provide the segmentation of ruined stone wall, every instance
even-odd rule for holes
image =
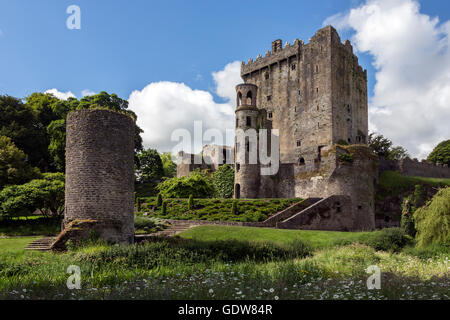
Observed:
[[[361,145],[351,145],[353,146],[342,147],[336,146],[326,147],[321,150],[320,161],[310,162],[303,165],[293,164],[295,197],[307,198],[310,197],[320,197],[325,198],[334,195],[346,195],[350,197],[352,202],[351,208],[354,219],[354,225],[350,227],[356,230],[372,230],[375,226],[375,214],[374,210],[375,188],[376,179],[378,175],[376,157],[369,151],[368,147]],[[283,182],[279,184],[279,189],[285,190],[289,188],[284,186]],[[288,178],[282,179],[279,181],[288,181],[292,183]],[[341,156],[343,154],[348,156]]]
[[[177,166],[177,177],[181,177],[188,176],[192,172],[198,169],[203,170],[208,170],[211,172],[217,171],[219,167],[226,163],[232,167],[234,167],[234,148],[228,146],[206,145],[202,148],[202,153],[197,155],[192,154],[181,151],[178,153]],[[202,162],[197,164],[195,158],[198,157],[198,162]]]
[[[349,196],[341,195],[336,195],[325,198],[314,204],[298,214],[293,216],[282,222],[276,224],[277,228],[292,229],[317,230],[340,231],[347,231],[360,230],[353,226],[354,218],[352,208],[352,201]]]
[[[67,119],[65,208],[64,226],[75,220],[81,221],[88,220],[93,220],[114,225],[110,232],[102,234],[105,240],[124,243],[132,243],[134,239],[134,137],[135,125],[133,119],[126,115],[107,110],[81,110],[69,113]]]
[[[420,162],[416,159],[405,158],[405,159],[399,161],[380,158],[379,163],[379,174],[385,171],[396,171],[406,176],[432,177],[433,178],[450,178],[450,168],[446,165],[436,165],[427,161],[423,160]]]
[[[398,165],[400,173],[407,176],[419,176],[423,177],[446,178],[450,178],[450,167],[443,165],[436,165],[432,163],[429,163],[425,161],[420,162],[416,160],[411,160],[410,158],[406,158],[401,160]]]

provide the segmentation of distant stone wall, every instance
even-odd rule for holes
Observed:
[[[107,110],[80,110],[69,113],[67,119],[66,162],[65,218],[62,226],[67,226],[70,222],[75,220],[116,221],[116,228],[112,228],[110,232],[102,234],[102,238],[108,241],[124,243],[132,243],[134,239],[134,137],[135,125],[133,119],[126,115]]]
[[[432,163],[423,160],[420,162],[416,159],[405,158],[405,159],[399,161],[391,160],[380,158],[379,165],[379,172],[380,174],[385,171],[396,171],[406,176],[418,176],[422,177],[443,178],[450,178],[450,168],[446,165],[436,165]]]

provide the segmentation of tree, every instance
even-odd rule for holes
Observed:
[[[0,136],[8,136],[16,146],[26,154],[31,165],[38,166],[41,170],[45,169],[45,161],[48,157],[47,147],[45,143],[45,139],[43,131],[41,130],[33,110],[30,108],[19,99],[8,96],[0,96]]]
[[[230,166],[226,164],[221,166],[220,166],[218,170],[213,174],[213,182],[215,190],[215,196],[219,198],[230,198],[233,196],[234,188],[234,178],[235,176],[234,169]]]
[[[369,135],[368,142],[369,148],[376,154],[381,157],[391,160],[400,160],[408,157],[407,150],[400,146],[393,147],[393,142],[389,139],[380,134],[370,133]]]
[[[164,173],[163,164],[160,156],[156,149],[146,149],[141,152],[137,155],[138,161],[136,170],[137,180],[142,183],[154,183],[158,181],[163,177]]]
[[[47,133],[50,139],[49,140],[48,150],[52,159],[52,166],[56,168],[58,171],[63,172],[65,171],[65,158],[66,136],[66,119],[59,119],[51,122],[47,127]]]
[[[58,217],[62,216],[64,209],[64,201],[65,189],[64,174],[60,173],[44,173],[42,179],[35,179],[25,184],[9,186],[0,191],[0,214],[7,217],[29,215],[37,209],[45,216],[50,217]]]
[[[168,179],[159,184],[158,184],[157,188],[162,196],[167,199],[168,198],[187,198],[191,195],[196,198],[208,198],[214,196],[214,188],[211,177],[206,174],[198,170],[191,172],[189,176],[177,178],[176,177]]]
[[[173,178],[172,177],[176,176],[177,169],[177,165],[172,161],[172,154],[168,152],[167,152],[160,154],[160,156],[162,161],[164,174],[165,177]]]
[[[7,185],[21,184],[40,176],[40,172],[37,168],[33,168],[27,161],[27,157],[25,153],[15,146],[11,139],[5,136],[0,136],[0,190]]]
[[[389,150],[389,153],[387,158],[390,160],[401,160],[409,156],[406,149],[400,146],[396,146],[398,147],[394,147]]]
[[[442,164],[446,164],[450,167],[450,140],[440,142],[429,155],[427,159],[427,160],[436,164],[438,163]]]

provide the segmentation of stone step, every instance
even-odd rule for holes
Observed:
[[[46,237],[44,238],[38,239],[28,244],[25,250],[26,250],[47,251],[51,249],[51,246],[53,242],[55,239],[54,237]]]

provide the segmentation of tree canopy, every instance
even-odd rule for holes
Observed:
[[[64,174],[60,173],[44,173],[42,178],[33,180],[25,184],[9,186],[0,191],[0,215],[7,217],[22,216],[28,216],[36,210],[38,210],[45,216],[59,217],[63,214],[64,208],[64,190],[65,192]]]
[[[383,135],[374,133],[370,133],[368,141],[369,148],[376,154],[381,157],[391,160],[401,160],[408,157],[407,150],[400,146],[393,147],[393,142],[389,139],[384,137]]]
[[[214,188],[211,177],[206,174],[198,170],[191,172],[189,176],[177,178],[175,177],[164,181],[157,186],[157,188],[162,196],[165,198],[189,198],[191,195],[195,198],[208,198],[214,196]]]
[[[138,160],[136,166],[136,173],[137,181],[144,183],[154,183],[159,181],[164,175],[164,170],[162,161],[160,156],[156,149],[146,149],[136,155]]]
[[[447,141],[443,141],[437,145],[427,158],[427,160],[436,164],[438,163],[442,164],[446,164],[450,167],[450,140],[445,140]]]
[[[170,178],[176,176],[177,169],[177,165],[172,160],[172,154],[168,152],[166,152],[161,154],[160,155],[163,165],[164,177]]]
[[[0,136],[0,190],[7,185],[21,184],[40,176],[40,173],[38,169],[31,166],[28,162],[25,153],[15,146],[11,139],[5,136]]]

